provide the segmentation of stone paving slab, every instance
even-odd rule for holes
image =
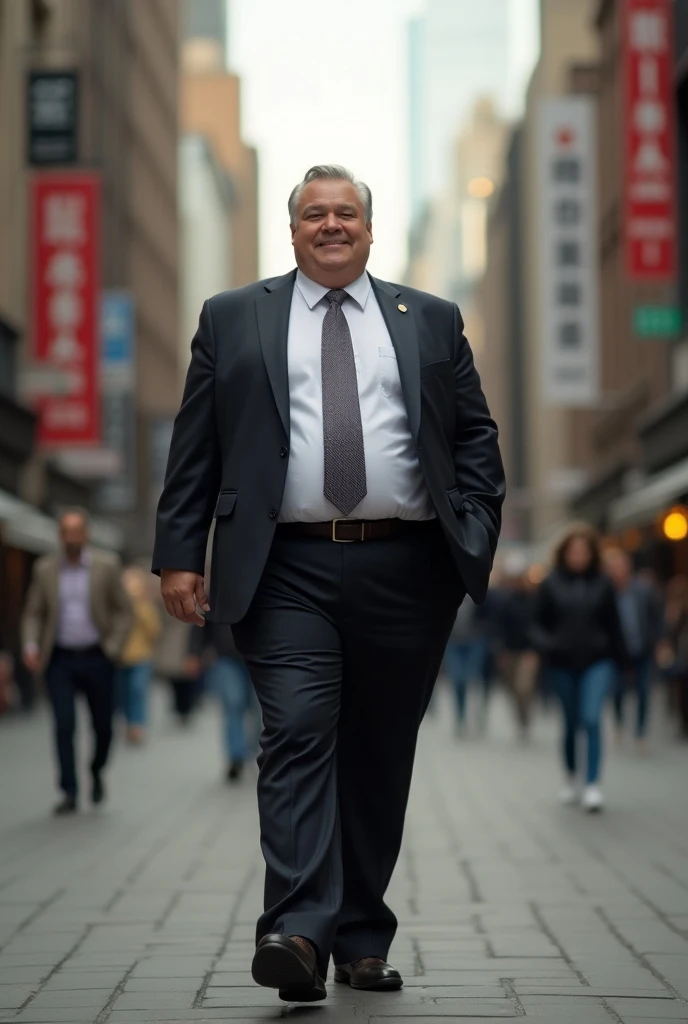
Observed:
[[[651,1021],[688,1021],[688,753],[659,730],[648,758],[635,758],[630,750],[612,754],[605,781],[608,809],[597,818],[557,806],[556,726],[543,715],[530,747],[516,745],[505,705],[495,704],[487,740],[454,740],[449,702],[442,695],[422,734],[403,852],[388,895],[401,923],[391,956],[406,978],[401,993],[359,993],[331,983],[326,1003],[305,1007],[287,1006],[251,982],[250,963],[262,885],[253,772],[235,789],[221,781],[219,725],[210,706],[187,731],[178,731],[157,701],[152,739],[145,749],[118,749],[110,776],[111,801],[97,811],[86,807],[75,820],[49,818],[51,765],[48,717],[0,722],[0,957],[0,1022],[23,1024],[161,1024],[167,1022],[307,1020],[323,1024],[452,1021],[549,1020],[561,1024],[642,1024]]]

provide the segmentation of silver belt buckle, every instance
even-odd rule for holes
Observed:
[[[365,522],[360,521],[361,534],[360,538],[355,538],[348,540],[337,537],[336,532],[337,523],[348,523],[352,524],[357,521],[346,518],[332,519],[332,533],[331,538],[333,542],[340,543],[354,543],[358,541],[365,541]]]

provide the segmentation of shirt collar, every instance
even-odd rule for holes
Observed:
[[[297,288],[311,310],[321,301],[330,289],[326,286],[320,284],[307,277],[301,270],[297,270],[296,281]],[[371,290],[371,283],[369,275],[365,271],[358,279],[346,286],[345,290],[347,294],[361,309],[365,309],[366,303]]]
[[[84,547],[81,552],[79,562],[73,566],[67,559],[63,551],[61,561],[63,566],[67,568],[86,568],[90,566],[92,561],[90,549],[88,547]]]

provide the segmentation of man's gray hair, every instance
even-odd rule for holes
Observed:
[[[372,221],[372,194],[370,188],[364,183],[356,179],[351,171],[340,165],[315,165],[307,171],[302,181],[294,187],[289,197],[288,206],[291,226],[295,226],[297,222],[297,212],[300,199],[305,186],[315,180],[339,180],[346,181],[354,185],[359,194],[363,206],[365,223],[369,225]]]

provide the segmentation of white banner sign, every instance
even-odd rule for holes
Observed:
[[[544,402],[548,405],[579,407],[595,405],[599,397],[599,340],[597,226],[596,122],[594,99],[573,96],[542,100],[539,112],[539,149],[538,154],[540,217],[540,300],[542,333],[541,366]]]

